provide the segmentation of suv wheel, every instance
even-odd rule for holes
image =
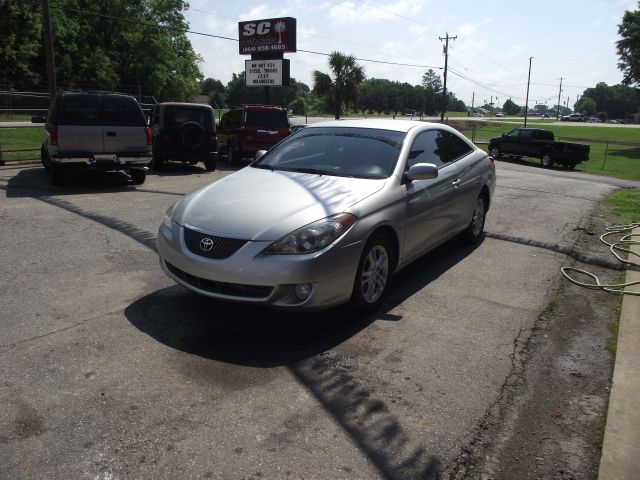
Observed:
[[[159,171],[163,169],[164,165],[164,160],[163,158],[159,156],[154,154],[152,160],[152,165],[155,170]]]
[[[213,157],[209,157],[204,160],[204,165],[206,170],[209,171],[213,171],[215,170],[217,166],[217,162],[215,158]]]
[[[140,185],[144,183],[146,179],[147,172],[143,169],[132,168],[131,170],[130,168],[130,174],[133,186],[134,185]]]
[[[51,162],[48,169],[49,177],[52,185],[58,186],[64,184],[66,180],[66,175],[67,173],[63,166]]]

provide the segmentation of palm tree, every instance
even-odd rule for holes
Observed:
[[[357,89],[364,82],[365,78],[364,67],[356,63],[356,58],[352,55],[346,55],[339,52],[332,52],[329,57],[329,64],[333,76],[319,71],[313,71],[314,89],[315,93],[321,96],[331,97],[334,101],[335,115],[335,119],[339,119],[340,115],[341,105],[344,104],[346,108],[350,103],[355,104],[357,97]]]

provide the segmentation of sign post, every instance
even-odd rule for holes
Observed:
[[[239,54],[244,55],[251,55],[251,60],[245,60],[245,85],[251,87],[265,87],[265,103],[270,104],[270,87],[290,85],[290,60],[282,58],[284,52],[296,52],[296,19],[291,17],[278,18],[238,22],[239,36]]]

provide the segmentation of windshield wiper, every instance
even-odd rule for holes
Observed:
[[[334,171],[317,169],[308,167],[291,167],[289,168],[280,168],[280,170],[284,170],[299,173],[303,173],[323,175],[337,176],[346,177],[353,177],[353,175],[348,174]]]

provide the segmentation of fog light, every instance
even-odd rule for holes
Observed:
[[[306,300],[310,296],[311,292],[311,284],[303,283],[301,284],[297,284],[294,289],[294,293],[297,298],[302,301]]]

